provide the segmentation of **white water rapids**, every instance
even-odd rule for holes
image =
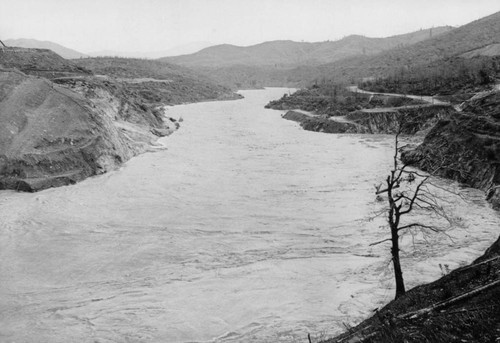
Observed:
[[[307,331],[316,339],[323,335],[330,336],[342,329],[342,323],[355,323],[393,297],[388,245],[369,247],[370,243],[388,236],[383,219],[365,220],[386,203],[375,201],[374,185],[384,180],[390,167],[393,150],[393,138],[389,136],[323,134],[301,130],[296,123],[284,120],[280,116],[283,112],[263,109],[266,102],[281,97],[285,89],[243,91],[244,100],[193,104],[168,108],[169,116],[182,116],[184,120],[179,131],[162,140],[169,149],[139,156],[126,163],[120,170],[86,180],[79,184],[30,194],[7,191],[0,193],[0,342],[65,342],[307,342]],[[449,198],[451,210],[463,218],[465,228],[451,231],[456,243],[442,237],[431,242],[420,241],[403,246],[403,271],[409,287],[438,278],[442,274],[438,264],[449,264],[451,268],[468,263],[497,238],[500,218],[487,206],[480,191],[462,189],[469,202]]]

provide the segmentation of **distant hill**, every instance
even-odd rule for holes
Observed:
[[[74,59],[88,56],[75,50],[73,50],[53,42],[47,41],[41,41],[33,39],[9,39],[4,41],[7,46],[14,47],[32,48],[43,49],[49,49],[53,51],[62,57],[66,59]]]
[[[185,67],[156,60],[116,57],[96,57],[94,58],[88,58],[73,60],[73,63],[83,69],[90,70],[94,73],[100,75],[105,75],[121,79],[149,78],[159,80],[166,80],[179,82],[183,82],[187,80],[197,83],[203,83],[212,87],[217,86],[213,80],[197,72]]]
[[[193,54],[164,58],[160,60],[191,67],[224,67],[237,65],[285,68],[290,68],[305,65],[318,65],[336,61],[348,57],[358,55],[373,55],[385,50],[400,46],[410,45],[423,40],[440,35],[451,30],[451,27],[439,27],[434,29],[421,30],[416,32],[384,38],[372,38],[356,35],[349,36],[337,41],[331,41],[311,43],[288,41],[272,41],[246,47],[236,46],[227,44],[210,47]]]
[[[157,59],[162,57],[171,56],[175,56],[183,54],[188,54],[196,52],[204,48],[211,46],[212,44],[205,42],[193,42],[168,49],[164,50],[152,51],[124,51],[106,50],[96,51],[88,53],[89,56],[96,57],[117,57],[138,58]]]
[[[491,15],[462,26],[433,38],[410,45],[385,51],[373,56],[357,56],[321,66],[314,71],[310,70],[310,74],[316,74],[316,78],[326,74],[331,78],[349,78],[353,79],[366,77],[381,76],[399,69],[403,70],[416,66],[422,66],[442,60],[459,57],[472,57],[480,55],[494,56],[500,53],[498,46],[500,42],[500,12]]]

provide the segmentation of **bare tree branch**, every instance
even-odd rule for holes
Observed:
[[[430,225],[426,225],[419,223],[413,223],[411,224],[405,225],[398,228],[398,231],[401,231],[410,228],[414,227],[418,227],[431,230],[431,231],[436,232],[440,232],[440,230],[435,227]]]
[[[392,239],[388,238],[386,239],[372,243],[369,244],[369,246],[374,246],[382,243],[388,241],[392,241],[390,240]]]

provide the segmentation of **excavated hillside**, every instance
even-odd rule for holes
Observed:
[[[33,191],[77,182],[87,177],[109,171],[135,155],[150,149],[157,137],[150,132],[153,126],[166,129],[161,121],[144,125],[129,122],[120,117],[119,100],[103,88],[97,89],[94,97],[90,99],[67,88],[52,83],[46,79],[29,76],[17,71],[0,71],[0,189],[13,189],[25,191]]]
[[[445,120],[440,120],[426,136],[424,141],[416,150],[407,152],[401,156],[404,162],[413,164],[424,170],[433,172],[441,176],[455,180],[486,191],[488,198],[495,208],[500,208],[500,91],[493,91],[478,94],[461,106],[463,111],[460,115],[451,117]]]
[[[74,183],[93,175],[100,174],[113,169],[137,154],[158,149],[157,138],[173,133],[180,125],[174,119],[165,117],[163,105],[234,97],[230,90],[205,80],[198,81],[193,72],[176,70],[175,66],[166,66],[159,62],[151,63],[139,60],[106,60],[106,66],[111,68],[111,75],[96,75],[90,70],[71,61],[66,60],[49,50],[42,49],[4,48],[0,53],[0,189],[14,189],[24,191],[34,191]],[[122,70],[123,75],[118,75],[115,70]]]

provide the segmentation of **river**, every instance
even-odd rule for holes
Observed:
[[[7,191],[0,193],[0,342],[93,342],[305,342],[309,331],[315,340],[343,330],[343,323],[355,323],[393,297],[388,245],[372,246],[368,244],[387,236],[383,218],[368,219],[385,205],[374,198],[374,185],[385,179],[391,163],[393,140],[391,136],[322,134],[302,130],[296,123],[281,119],[282,112],[262,108],[268,100],[279,98],[287,89],[242,91],[245,100],[202,103],[169,107],[168,115],[184,118],[180,130],[161,141],[169,149],[136,157],[114,172],[88,179],[75,185],[30,194]],[[463,228],[450,232],[455,242],[443,237],[403,244],[403,268],[408,287],[438,278],[441,274],[439,264],[448,264],[451,268],[468,263],[496,239],[500,218],[485,202],[482,192],[460,188],[467,201],[449,196],[446,203],[452,212],[463,217]],[[457,187],[449,182],[437,180],[442,186]]]

